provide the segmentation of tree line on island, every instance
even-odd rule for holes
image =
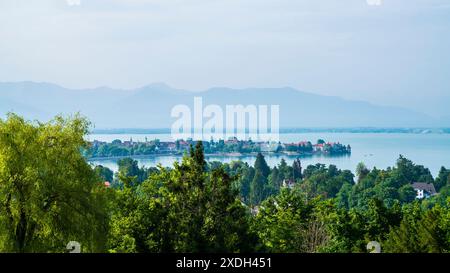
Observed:
[[[258,154],[254,166],[238,161],[226,164],[206,161],[202,142],[197,142],[182,159],[171,167],[141,168],[131,158],[120,160],[117,176],[103,166],[94,167],[87,162],[81,150],[89,148],[85,138],[91,124],[79,116],[68,118],[57,117],[49,123],[30,122],[12,113],[5,119],[0,121],[0,252],[65,252],[68,241],[79,241],[83,252],[133,253],[156,252],[267,252],[271,253],[366,252],[367,242],[379,241],[383,252],[450,252],[450,170],[443,167],[435,179],[428,169],[401,156],[394,167],[383,170],[375,168],[370,170],[360,163],[355,175],[350,171],[320,164],[303,167],[298,159],[290,166],[284,161],[272,168],[268,166],[262,154]],[[412,182],[433,183],[437,193],[428,198],[418,199]]]

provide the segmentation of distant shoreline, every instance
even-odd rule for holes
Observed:
[[[280,128],[280,134],[301,133],[394,133],[417,134],[450,134],[450,128],[400,128],[366,127],[351,127],[347,128]],[[138,128],[117,128],[113,129],[94,129],[90,134],[96,134],[100,135],[107,134],[170,134],[171,130],[167,128],[156,128],[152,129]]]

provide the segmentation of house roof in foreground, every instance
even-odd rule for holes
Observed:
[[[426,183],[418,182],[414,182],[413,184],[412,182],[412,187],[416,190],[422,190],[426,191],[431,194],[436,194],[436,191],[433,183]]]

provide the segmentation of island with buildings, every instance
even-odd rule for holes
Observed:
[[[314,143],[310,141],[303,141],[292,143],[270,142],[255,142],[251,140],[240,140],[236,138],[231,138],[227,140],[209,141],[203,141],[204,150],[206,155],[229,156],[256,155],[257,153],[270,154],[282,154],[296,156],[321,155],[344,155],[351,154],[351,149],[350,145],[345,145],[338,142],[327,142],[321,139]],[[136,142],[131,139],[127,141],[115,140],[109,143],[96,140],[90,142],[89,148],[83,151],[86,158],[106,158],[121,157],[138,156],[181,155],[189,151],[190,147],[195,145],[197,141],[190,139],[186,140],[166,141],[161,141],[158,139]]]

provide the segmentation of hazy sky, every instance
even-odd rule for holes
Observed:
[[[380,104],[409,107],[436,116],[450,115],[450,0],[384,0],[380,6],[369,5],[366,0],[123,0],[0,0],[0,81],[46,81],[77,88],[104,86],[132,88],[155,82],[165,82],[174,87],[197,90],[217,86],[240,87],[272,87],[289,86],[315,93],[369,101]]]

